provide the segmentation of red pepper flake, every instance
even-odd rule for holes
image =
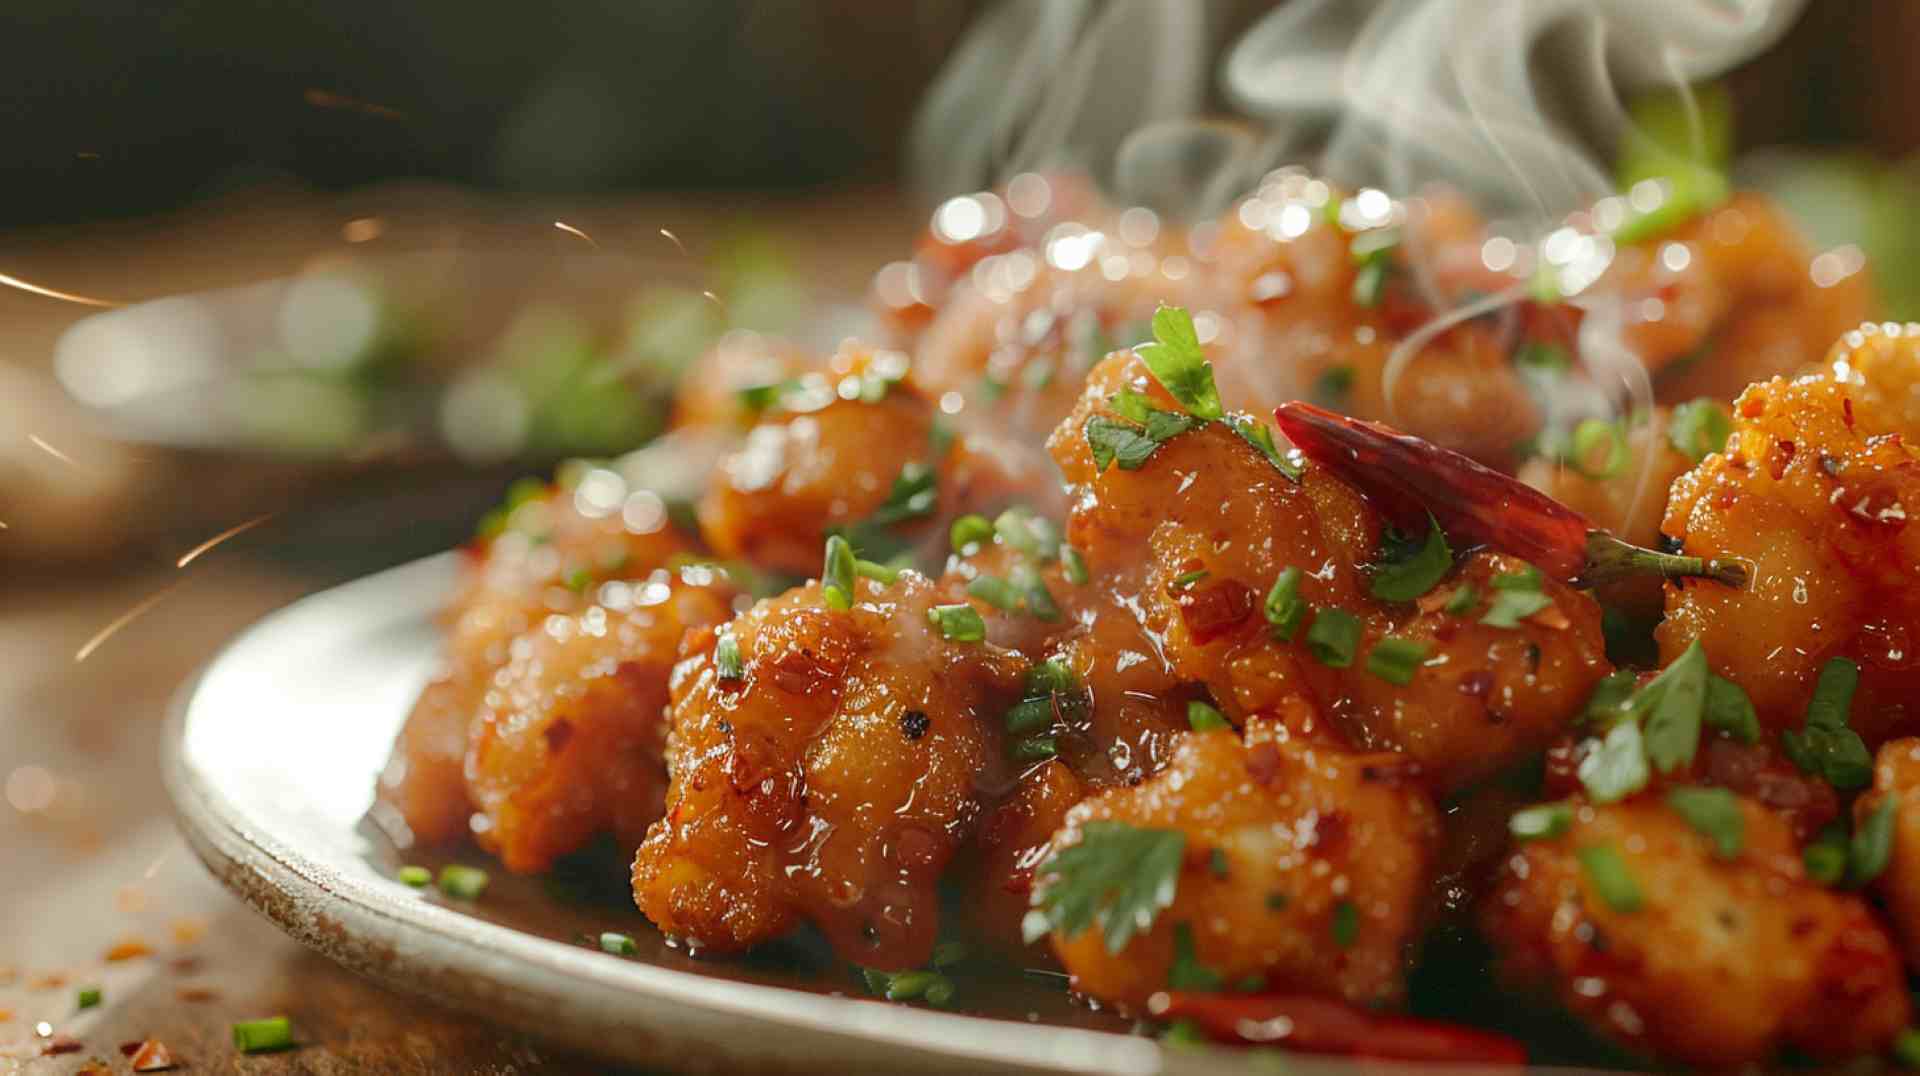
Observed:
[[[58,973],[46,973],[29,981],[27,985],[30,990],[41,991],[58,989],[66,985],[67,979],[65,975]]]
[[[1271,742],[1264,742],[1253,745],[1246,752],[1246,768],[1250,777],[1257,783],[1263,785],[1269,784],[1277,774],[1280,766],[1280,758],[1278,748]]]
[[[138,1072],[164,1071],[176,1067],[176,1062],[165,1045],[159,1041],[150,1039],[138,1044],[137,1049],[131,1056],[131,1066],[133,1071]]]
[[[177,991],[176,996],[179,1001],[190,1003],[202,1003],[218,1000],[220,996],[217,991],[203,987],[186,987]]]
[[[152,949],[141,940],[129,938],[118,942],[105,952],[104,960],[111,963],[146,957],[152,955]]]
[[[84,1048],[83,1044],[78,1040],[65,1035],[55,1035],[42,1046],[41,1054],[49,1056],[78,1052]]]
[[[1849,430],[1853,428],[1855,421],[1853,410],[1853,403],[1850,397],[1843,397],[1843,417],[1845,424]]]

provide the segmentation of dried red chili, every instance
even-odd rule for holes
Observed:
[[[1736,562],[1666,554],[1634,546],[1592,526],[1584,517],[1537,490],[1459,454],[1381,424],[1349,418],[1300,400],[1277,407],[1274,415],[1282,431],[1303,454],[1362,491],[1396,522],[1414,529],[1429,511],[1457,544],[1483,544],[1520,557],[1565,582],[1586,587],[1618,578],[1652,573],[1672,578],[1705,577],[1736,587],[1745,586],[1747,569]]]

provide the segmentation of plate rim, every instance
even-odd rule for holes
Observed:
[[[644,1063],[701,1061],[684,1050],[712,1050],[723,1022],[730,1063],[754,1071],[808,1063],[797,1052],[835,1069],[871,1064],[897,1071],[998,1071],[1043,1074],[1159,1074],[1245,1071],[1192,1052],[1169,1053],[1150,1040],[1104,1031],[932,1011],[709,976],[615,958],[461,914],[436,902],[403,897],[307,856],[218,793],[186,757],[186,731],[207,683],[234,663],[245,662],[250,646],[297,617],[399,583],[429,588],[423,576],[438,571],[450,582],[457,553],[450,550],[309,594],[263,616],[239,632],[181,686],[169,705],[161,743],[161,773],[177,825],[193,851],[219,882],[298,941],[337,962],[389,985],[591,1053]],[[408,609],[404,615],[431,615],[431,609]]]

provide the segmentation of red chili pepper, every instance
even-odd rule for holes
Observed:
[[[1299,1051],[1388,1060],[1522,1066],[1527,1062],[1525,1046],[1510,1037],[1437,1021],[1370,1014],[1338,1001],[1303,995],[1174,994],[1155,994],[1148,1006],[1157,1019],[1189,1019],[1216,1041],[1237,1044],[1279,1045]]]
[[[1300,400],[1277,407],[1274,415],[1283,433],[1302,453],[1377,501],[1397,521],[1410,522],[1430,512],[1450,537],[1460,544],[1484,544],[1520,557],[1560,580],[1585,587],[1629,575],[1653,573],[1673,578],[1704,576],[1737,588],[1746,585],[1747,571],[1741,563],[1667,554],[1634,546],[1598,529],[1578,513],[1529,486],[1459,454],[1381,424],[1346,417]]]

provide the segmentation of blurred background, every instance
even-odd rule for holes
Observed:
[[[0,1048],[36,1001],[10,970],[93,957],[140,887],[172,893],[135,902],[159,918],[193,905],[233,919],[228,949],[285,965],[245,972],[264,985],[339,981],[218,895],[167,831],[150,753],[166,697],[225,636],[263,611],[305,591],[459,543],[512,480],[574,455],[609,456],[640,446],[660,427],[672,378],[729,327],[779,331],[830,344],[854,324],[875,269],[909,253],[943,187],[909,174],[916,117],[930,85],[996,5],[970,0],[563,0],[552,5],[286,0],[14,0],[0,7],[0,709],[0,872],[39,883],[0,888],[0,922],[35,926],[0,938]],[[1863,246],[1892,316],[1920,315],[1920,4],[1905,0],[1810,4],[1783,38],[1726,78],[1737,175],[1780,196],[1818,243]],[[1273,3],[1211,0],[1195,44],[1206,68]],[[1201,113],[1228,109],[1216,80],[1200,79],[1188,104]],[[421,1017],[434,1037],[468,1033]]]

